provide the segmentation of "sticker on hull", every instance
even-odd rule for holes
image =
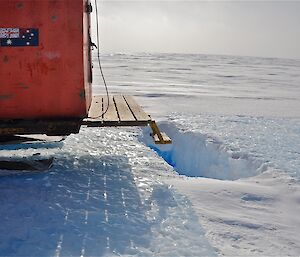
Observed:
[[[3,47],[19,47],[38,46],[39,44],[39,30],[35,28],[0,28],[0,46]]]

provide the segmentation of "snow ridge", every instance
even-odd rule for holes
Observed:
[[[149,130],[145,129],[141,140],[154,150],[169,164],[180,174],[192,177],[204,177],[225,180],[234,180],[254,176],[260,173],[266,169],[265,165],[260,162],[252,160],[245,154],[242,155],[236,152],[234,153],[228,153],[220,141],[206,136],[199,133],[189,132],[184,132],[180,130],[173,124],[167,122],[159,124],[160,128],[168,134],[172,138],[173,142],[171,145],[155,145],[149,136]]]

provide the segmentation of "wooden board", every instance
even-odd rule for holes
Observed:
[[[156,144],[171,144],[172,142],[170,138],[164,133],[160,131],[155,121],[151,119],[151,117],[145,113],[135,100],[130,96],[117,95],[115,96],[109,96],[109,98],[106,96],[94,96],[90,109],[89,113],[88,118],[83,120],[82,124],[91,127],[108,127],[131,126],[146,126],[150,125],[152,132],[152,136]]]
[[[109,121],[118,122],[119,120],[119,119],[116,108],[114,102],[113,97],[111,96],[109,96],[109,106],[108,103],[108,98],[105,96],[103,96],[103,107],[102,112],[104,113],[103,117],[103,121]],[[108,110],[107,108],[108,105]]]
[[[118,95],[120,96],[115,96],[114,98],[117,111],[120,121],[134,121],[136,120],[133,114],[129,108],[123,96]]]
[[[131,96],[116,95],[114,96],[109,96],[109,105],[107,96],[94,96],[89,112],[88,118],[83,121],[83,125],[92,126],[147,126],[151,121],[150,116],[146,114],[138,104]]]
[[[162,139],[161,141],[156,133],[153,137],[153,138],[156,144],[171,144],[172,142],[172,141],[168,135],[166,133],[162,132],[161,133]]]
[[[97,96],[93,97],[91,105],[89,112],[89,117],[90,117],[94,119],[102,119],[102,115],[101,117],[102,111],[102,101],[103,97],[101,96]]]
[[[150,116],[146,114],[143,110],[137,103],[133,98],[133,97],[127,95],[123,97],[130,108],[133,114],[137,120],[149,120],[150,118]]]

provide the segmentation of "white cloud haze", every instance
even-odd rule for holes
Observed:
[[[219,2],[211,1],[104,1],[98,0],[98,4],[100,20],[101,50],[105,52],[164,52],[226,54],[256,56],[264,56],[294,58],[300,58],[300,2],[272,1],[238,1],[229,2],[223,1]]]

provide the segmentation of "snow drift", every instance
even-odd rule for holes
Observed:
[[[147,129],[144,130],[142,141],[151,148],[155,150],[158,154],[180,174],[193,177],[204,177],[225,180],[234,180],[254,176],[264,171],[265,167],[263,163],[252,160],[246,155],[235,152],[230,153],[226,151],[226,147],[219,141],[202,134],[182,131],[169,123],[163,123],[158,126],[172,138],[173,143],[170,145],[155,145],[149,135],[150,131]]]

